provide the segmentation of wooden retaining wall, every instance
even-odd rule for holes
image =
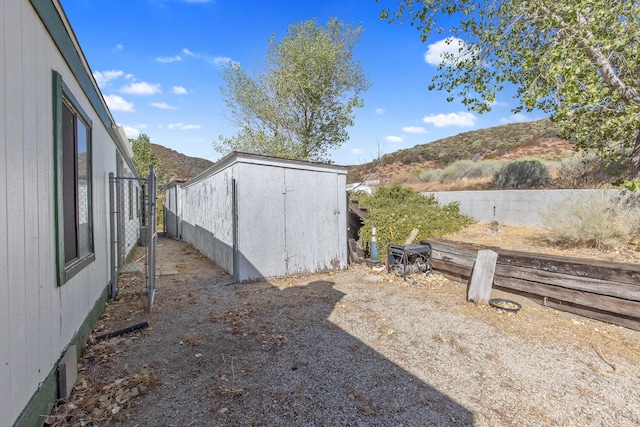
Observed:
[[[494,276],[493,287],[509,292],[522,295],[543,305],[636,330],[640,330],[640,265],[634,264],[565,257],[509,250],[437,239],[430,239],[423,242],[431,244],[434,270],[451,279],[465,283],[469,281],[478,250],[490,249],[498,253],[498,257]]]

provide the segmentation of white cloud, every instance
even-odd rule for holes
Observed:
[[[398,143],[403,141],[402,137],[390,135],[385,137],[385,140],[392,142],[394,142]]]
[[[127,137],[127,138],[134,139],[138,137],[140,133],[141,132],[137,129],[133,127],[124,125],[121,125],[123,128]]]
[[[376,108],[375,113],[379,115],[381,115],[385,113],[387,111],[383,108]]]
[[[424,134],[429,132],[423,127],[419,126],[405,126],[407,127],[402,127],[403,132],[417,134]]]
[[[171,57],[156,57],[156,61],[162,63],[169,63],[182,61],[182,58],[178,55]]]
[[[193,57],[197,57],[198,55],[192,52],[188,49],[187,48],[183,48],[182,51],[183,54]]]
[[[207,3],[213,0],[183,0],[184,2],[189,3]]]
[[[151,84],[144,82],[137,83],[132,83],[129,85],[121,88],[120,91],[124,93],[136,95],[152,95],[161,92],[159,84]]]
[[[151,103],[150,105],[157,108],[168,110],[174,110],[178,109],[178,107],[172,106],[165,103],[159,103],[155,102],[157,103]]]
[[[507,118],[504,117],[500,119],[500,123],[504,124],[515,123],[519,123],[531,121],[531,119],[523,113],[517,113],[512,115]]]
[[[232,62],[232,59],[228,57],[227,57],[218,56],[214,57],[212,61],[214,65],[219,66]]]
[[[180,123],[176,123],[167,125],[167,129],[172,130],[187,130],[200,129],[201,127],[200,125],[186,124],[179,122]]]
[[[187,89],[181,86],[174,86],[172,89],[172,93],[177,94],[186,94],[188,93]]]
[[[457,126],[464,127],[469,127],[474,126],[477,118],[474,114],[467,112],[459,112],[457,113],[441,114],[425,116],[423,119],[423,123],[430,123],[437,127]]]
[[[359,148],[354,148],[350,150],[351,155],[352,154],[354,154],[358,155],[363,153],[363,150]]]
[[[114,49],[114,50],[118,51],[122,51],[123,49],[123,45],[121,44],[117,44]]]
[[[106,103],[110,110],[117,111],[131,112],[135,112],[134,108],[133,103],[127,101],[121,97],[117,95],[105,95],[104,98]]]
[[[110,81],[118,78],[124,75],[124,72],[120,70],[112,70],[108,71],[101,71],[103,72],[98,71],[94,72],[93,75],[99,87],[103,87],[107,85]]]
[[[427,51],[424,56],[424,59],[426,63],[437,66],[444,62],[447,63],[455,63],[457,59],[463,59],[470,55],[470,51],[466,48],[466,44],[464,40],[454,37],[450,37],[429,45]]]

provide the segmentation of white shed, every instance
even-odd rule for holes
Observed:
[[[236,283],[264,278],[342,269],[348,266],[347,231],[346,167],[299,161],[235,152],[224,158],[198,176],[180,186],[181,190],[171,190],[172,204],[182,239],[190,243],[233,275]]]
[[[110,275],[109,173],[135,174],[127,141],[111,116],[58,0],[3,0],[0,9],[0,134],[0,308],[0,426],[39,426],[58,397],[58,369],[61,359],[74,369],[77,356],[107,301]]]

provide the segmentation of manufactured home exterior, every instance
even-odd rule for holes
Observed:
[[[252,281],[264,278],[342,269],[348,265],[346,187],[346,167],[299,161],[234,152],[224,158],[198,176],[176,188],[167,188],[169,208],[177,216],[174,220],[183,240],[193,244],[196,248],[234,276],[236,282]]]
[[[109,173],[136,176],[126,136],[115,123],[102,97],[88,65],[58,0],[4,0],[0,9],[0,67],[0,183],[0,303],[0,427],[41,425],[58,394],[57,367],[60,360],[75,345],[74,362],[107,300],[110,274]],[[136,182],[121,194],[126,197],[140,185]],[[131,250],[135,244],[135,238],[126,243],[123,250]],[[125,221],[136,221],[129,212],[125,212]]]

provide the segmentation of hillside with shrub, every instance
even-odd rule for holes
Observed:
[[[177,180],[187,180],[197,175],[214,164],[213,162],[205,159],[187,156],[176,151],[160,145],[151,143],[150,146],[153,154],[159,163],[159,168],[162,172],[166,182]]]
[[[435,183],[455,182],[454,188],[437,188],[442,190],[463,188],[480,189],[487,188],[487,180],[482,178],[496,173],[500,167],[511,161],[519,159],[536,159],[546,163],[556,163],[575,154],[574,145],[558,137],[558,133],[552,122],[548,119],[538,121],[510,124],[467,132],[384,155],[380,158],[361,165],[353,166],[349,169],[348,182],[359,182],[367,180],[381,180],[388,183],[401,183],[422,190],[420,183],[428,183],[429,190],[439,186]],[[470,176],[465,173],[447,171],[447,167],[454,165],[458,168],[475,169]],[[467,181],[461,182],[462,177]]]

